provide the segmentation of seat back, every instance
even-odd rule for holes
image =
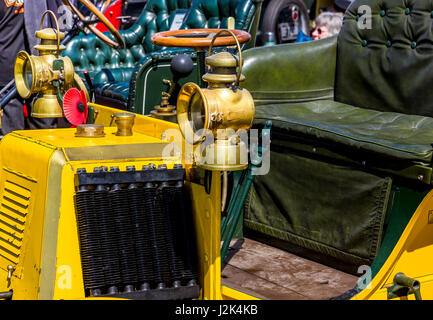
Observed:
[[[70,57],[75,67],[76,72],[81,72],[87,69],[92,75],[104,68],[133,68],[138,61],[148,53],[159,49],[151,43],[150,39],[153,34],[160,31],[165,31],[169,29],[177,10],[190,8],[191,0],[149,0],[146,4],[143,11],[135,24],[128,29],[119,31],[125,41],[125,48],[118,50],[111,48],[94,35],[78,36],[68,43],[64,55]]]
[[[258,21],[258,5],[263,0],[149,0],[138,20],[131,28],[120,32],[125,41],[126,49],[116,50],[111,48],[94,35],[81,36],[75,37],[68,45],[63,54],[71,58],[77,72],[88,70],[92,77],[103,68],[113,69],[118,68],[132,68],[147,54],[161,48],[151,44],[150,37],[157,32],[169,30],[179,9],[189,9],[180,28],[184,29],[199,28],[227,28],[227,17],[235,17],[236,29],[249,31],[255,37]]]
[[[433,91],[431,90],[433,61],[433,1],[423,0],[356,0],[350,6],[345,15],[342,29],[338,37],[335,88],[335,100],[352,105],[376,110],[428,116],[433,116]],[[371,8],[371,20],[369,20],[368,12]]]
[[[227,28],[228,17],[235,17],[235,29],[248,31],[251,35],[251,40],[242,46],[243,50],[254,47],[257,30],[260,18],[261,7],[261,3],[264,0],[194,0],[191,8],[185,19],[181,28],[184,29],[209,28]]]
[[[182,28],[186,29],[207,28],[227,28],[227,21],[229,17],[235,17],[235,29],[243,30],[247,30],[251,21],[251,19],[255,12],[257,1],[247,0],[197,0],[193,2],[191,9],[185,19]]]

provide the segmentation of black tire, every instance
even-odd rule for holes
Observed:
[[[310,30],[310,21],[307,8],[303,0],[271,0],[267,7],[263,17],[262,28],[262,36],[265,37],[268,32],[273,32],[276,44],[296,41],[297,30],[301,30],[305,35],[309,36]],[[297,17],[297,21],[294,22],[292,16],[292,8],[297,7],[298,14]],[[280,29],[284,31],[287,30],[287,34],[281,34]],[[288,24],[289,29],[287,29],[286,24]]]

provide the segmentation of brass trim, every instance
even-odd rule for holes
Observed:
[[[103,125],[95,124],[83,124],[77,126],[75,134],[75,137],[94,138],[100,138],[105,136],[104,130],[104,126]]]
[[[131,136],[133,135],[133,131],[134,121],[136,116],[132,113],[117,113],[112,115],[112,116],[117,127],[116,137],[117,136]]]
[[[140,144],[135,144],[113,145],[99,146],[81,147],[65,148],[64,153],[69,161],[87,161],[108,160],[131,159],[161,158],[163,158],[163,151],[167,144],[168,143],[144,143]]]
[[[30,97],[32,93],[33,89],[35,85],[36,78],[34,61],[33,61],[28,53],[24,51],[20,51],[17,56],[15,63],[14,69],[15,81],[18,92],[22,98],[26,99]],[[32,84],[26,84],[24,72],[24,67],[26,63],[30,63],[31,67],[32,75]],[[30,85],[30,88],[27,86]]]
[[[66,165],[67,161],[63,153],[59,150],[53,153],[50,163],[47,187],[47,198],[45,211],[44,230],[42,248],[40,285],[39,298],[43,300],[48,300],[53,299],[54,295],[55,282],[56,278],[57,251],[58,229],[60,216],[61,194],[61,184],[63,167]]]

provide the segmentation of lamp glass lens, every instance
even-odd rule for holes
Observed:
[[[26,86],[28,90],[31,90],[32,88],[33,79],[32,74],[32,67],[29,59],[24,62],[23,71],[24,81]]]
[[[201,129],[203,129],[205,124],[205,109],[204,107],[202,98],[199,92],[195,92],[192,96],[189,103],[188,110],[188,118],[191,123],[192,121],[192,126],[194,131],[196,132]]]

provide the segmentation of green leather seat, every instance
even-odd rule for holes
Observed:
[[[382,169],[392,162],[404,162],[406,166],[422,165],[431,169],[433,134],[433,91],[429,90],[433,77],[429,71],[433,65],[433,37],[431,31],[433,19],[433,6],[429,1],[391,0],[382,1],[365,0],[353,2],[345,14],[342,30],[338,36],[305,43],[282,45],[269,48],[255,48],[245,52],[244,72],[247,79],[244,86],[252,92],[257,104],[257,125],[263,125],[267,118],[278,124],[276,130],[307,139],[308,143],[313,145],[323,143],[334,146],[335,154],[342,153],[349,155],[354,152],[362,152],[365,157],[382,159]],[[361,5],[369,5],[372,11],[372,29],[359,28],[358,22],[362,20],[358,10]],[[420,180],[418,174],[411,177]],[[429,183],[429,178],[423,181]]]
[[[63,54],[70,57],[74,65],[75,69],[79,74],[85,70],[89,71],[92,79],[102,69],[133,68],[139,60],[143,58],[147,53],[160,49],[151,43],[150,39],[152,35],[160,31],[168,30],[178,9],[190,9],[191,0],[149,0],[146,4],[142,13],[134,25],[127,30],[123,30],[119,31],[125,41],[125,48],[118,50],[111,48],[94,35],[81,35],[76,37],[68,43]]]
[[[411,217],[425,196],[432,188],[433,92],[430,88],[433,78],[431,71],[433,64],[433,2],[425,0],[354,0],[345,14],[342,28],[338,36],[315,41],[251,49],[244,52],[244,87],[250,90],[257,104],[255,126],[259,128],[268,121],[272,120],[271,141],[268,163],[270,168],[268,174],[255,176],[244,210],[244,231],[247,235],[319,262],[359,276],[361,265],[371,266],[372,277],[381,268],[397,242]],[[361,15],[371,8],[371,23],[363,24],[370,17]]]
[[[356,107],[331,100],[322,100],[288,104],[278,104],[268,105],[264,108],[258,108],[256,115],[257,122],[271,120],[279,129],[290,135],[299,135],[308,136],[313,139],[326,141],[330,143],[337,143],[365,152],[373,153],[395,159],[408,160],[416,162],[431,163],[433,151],[432,143],[433,139],[433,118],[415,115],[408,115],[392,112],[384,112]]]
[[[235,28],[239,30],[246,30],[251,34],[252,38],[248,43],[244,44],[244,49],[253,47],[257,30],[258,22],[260,15],[259,5],[263,0],[193,0],[190,8],[180,28],[181,29],[212,28],[227,28],[227,19],[231,17],[235,18]],[[136,64],[131,74],[123,72],[119,72],[115,69],[111,70],[114,76],[114,81],[111,81],[111,85],[104,85],[105,91],[101,89],[101,94],[97,99],[102,103],[109,103],[110,105],[126,109],[135,112],[143,113],[150,106],[143,106],[146,93],[142,91],[148,89],[142,85],[147,82],[143,78],[150,68],[153,68],[155,64],[162,60],[166,63],[175,55],[182,53],[188,53],[195,61],[196,55],[194,50],[186,48],[164,48],[147,54]],[[118,87],[118,82],[129,82],[129,92],[127,100],[123,102],[108,100],[106,98],[106,92]],[[106,71],[101,71],[95,76],[96,82],[101,84],[109,81]],[[164,88],[157,87],[154,91],[164,90]]]

